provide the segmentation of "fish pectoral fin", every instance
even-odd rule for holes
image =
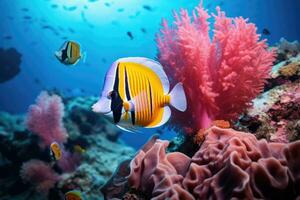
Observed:
[[[163,109],[163,114],[160,121],[159,122],[155,124],[151,124],[145,127],[146,128],[153,128],[158,127],[163,125],[169,120],[171,115],[171,111],[170,107],[166,106]]]
[[[125,127],[118,125],[116,125],[118,128],[124,131],[132,133],[139,133],[141,132],[136,129],[137,128],[131,127]]]

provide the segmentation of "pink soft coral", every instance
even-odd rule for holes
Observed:
[[[30,106],[27,118],[27,125],[28,129],[39,136],[42,142],[40,146],[49,146],[52,142],[57,141],[55,142],[61,143],[65,142],[67,138],[67,133],[65,128],[64,128],[62,120],[64,112],[64,106],[60,97],[56,95],[50,95],[46,92],[41,92],[36,101],[36,104]]]
[[[55,173],[49,164],[39,160],[32,159],[32,160],[26,162],[22,165],[20,173],[21,178],[26,182],[27,182],[33,185],[37,191],[46,195],[47,195],[50,189],[54,187],[55,183],[60,179],[59,175]]]
[[[241,17],[232,19],[225,16],[226,15],[217,8],[217,15],[213,15],[215,20],[214,27],[214,35],[211,42],[209,35],[209,24],[207,20],[211,17],[203,8],[201,4],[193,11],[191,18],[188,14],[187,10],[181,9],[180,14],[174,13],[175,22],[171,29],[164,19],[163,22],[161,32],[157,37],[157,41],[159,52],[158,56],[159,60],[163,65],[168,75],[173,78],[171,83],[182,82],[184,85],[188,100],[188,111],[184,113],[176,113],[174,118],[177,124],[190,129],[195,132],[202,128],[207,128],[213,120],[221,119],[224,120],[233,120],[237,118],[241,112],[251,105],[250,101],[261,92],[274,60],[275,52],[267,50],[267,46],[265,41],[259,41],[259,36],[256,32],[256,26]]]

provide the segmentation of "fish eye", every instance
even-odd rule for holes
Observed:
[[[107,98],[110,99],[112,98],[113,91],[112,91],[108,93]]]
[[[107,98],[109,99],[113,99],[117,97],[117,92],[115,91],[111,91],[110,93],[109,91]]]

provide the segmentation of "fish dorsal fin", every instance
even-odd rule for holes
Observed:
[[[144,128],[152,128],[159,127],[165,124],[169,119],[171,115],[171,111],[170,107],[166,106],[162,109],[164,109],[163,111],[163,115],[160,122],[157,124],[151,125]]]
[[[66,43],[65,41],[59,49],[61,51],[66,49],[68,42],[66,40]]]
[[[163,69],[162,65],[158,62],[154,60],[148,58],[142,57],[128,57],[126,58],[122,58],[117,60],[117,62],[132,62],[141,64],[153,70],[157,75],[160,79],[162,83],[164,91],[165,94],[169,93],[169,88],[170,86],[169,81],[166,74]]]

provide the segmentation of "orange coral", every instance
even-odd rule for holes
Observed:
[[[279,69],[279,73],[284,76],[289,77],[297,74],[299,70],[300,64],[300,63],[296,62],[292,62],[294,63],[291,63],[287,65],[286,65]]]
[[[221,128],[230,128],[230,122],[225,120],[214,120],[211,124],[209,128],[204,129],[200,129],[196,134],[194,137],[194,143],[199,144],[200,144],[204,141],[206,133],[208,132],[211,127],[215,126]]]
[[[221,128],[230,128],[230,122],[225,120],[214,120],[212,123],[213,125],[218,127]]]
[[[195,141],[193,142],[199,145],[204,141],[205,137],[205,132],[208,130],[206,129],[200,129],[195,135],[193,139]]]

